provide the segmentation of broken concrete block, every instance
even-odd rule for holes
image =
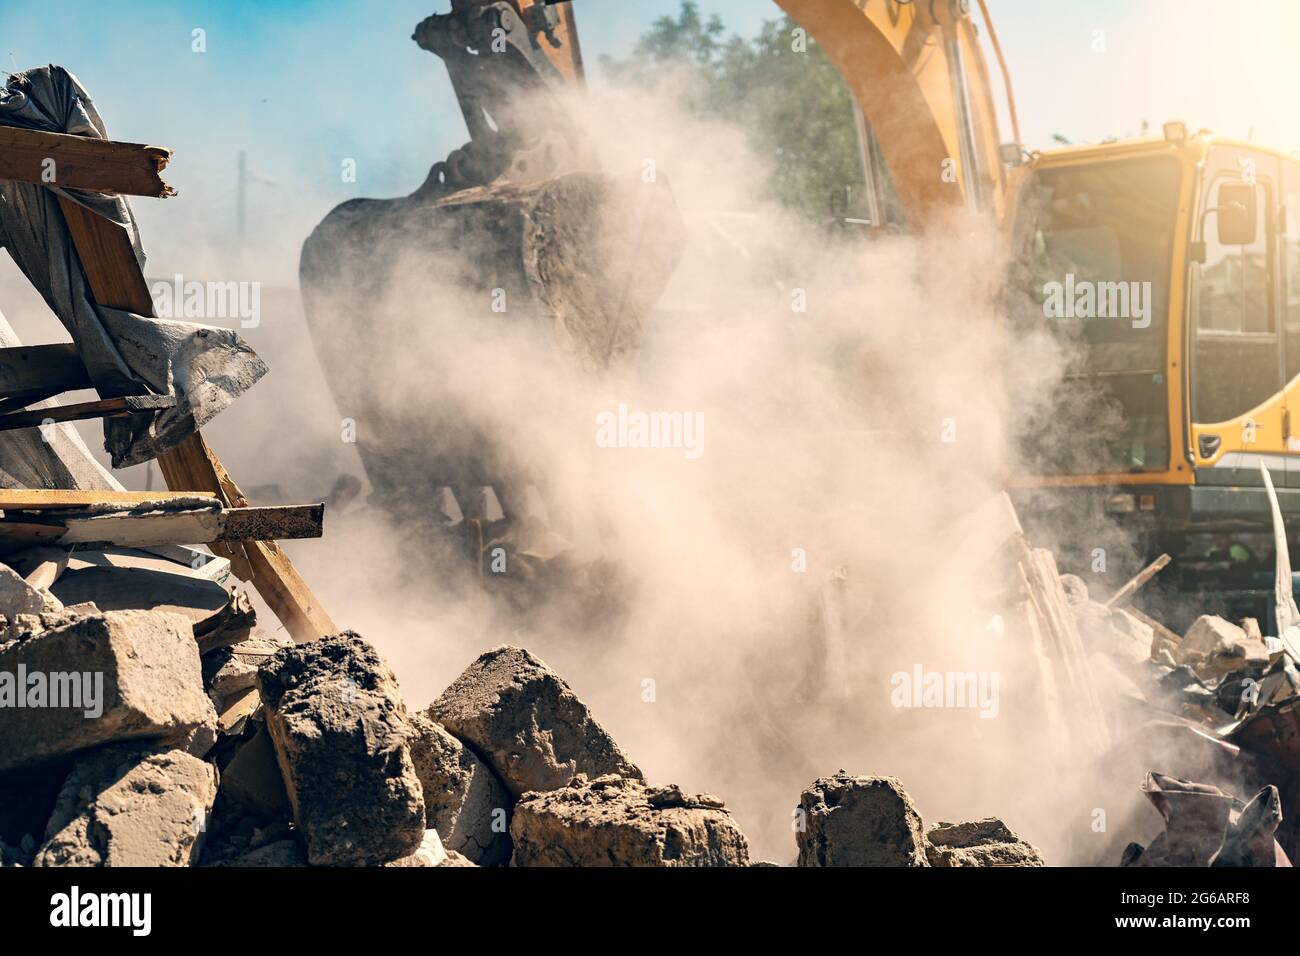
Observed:
[[[932,867],[1044,866],[1045,862],[1037,849],[1021,839],[1000,820],[990,818],[979,821],[955,824],[939,823],[927,830],[927,859]]]
[[[1074,574],[1066,573],[1060,575],[1061,586],[1071,606],[1087,604],[1091,601],[1088,586],[1082,578]]]
[[[401,859],[387,863],[386,867],[473,867],[477,865],[461,854],[445,848],[436,830],[431,828],[426,831],[424,839],[414,853]]]
[[[46,600],[39,590],[30,584],[17,572],[5,564],[0,564],[0,614],[11,620],[20,614],[39,614],[46,609]]]
[[[101,744],[137,739],[180,740],[196,728],[215,721],[212,704],[203,692],[198,654],[186,619],[162,612],[122,611],[75,619],[71,623],[35,634],[0,651],[0,770],[24,766]]]
[[[216,770],[209,764],[178,750],[152,750],[135,747],[113,747],[99,750],[77,763],[65,782],[35,861],[35,866],[187,866],[196,860],[217,792]]]
[[[549,792],[528,794],[516,805],[510,829],[514,847],[511,866],[723,867],[748,865],[748,842],[719,798],[706,794],[690,796],[675,787],[649,788],[641,781],[611,774],[591,780],[580,774],[566,787]]]
[[[567,684],[544,663],[526,650],[508,645],[485,652],[466,669],[425,712],[428,716],[473,749],[493,769],[516,799],[528,791],[547,791],[563,787],[579,772],[594,777],[611,774],[638,780],[644,778]]]
[[[307,644],[281,648],[258,672],[258,688],[296,825],[305,840],[309,862],[315,865],[371,865],[408,856],[419,846],[425,834],[425,808],[407,744],[411,731],[394,675],[375,650],[358,635],[349,631]]]
[[[290,814],[290,806],[271,737],[264,724],[258,724],[252,736],[239,743],[238,749],[222,769],[220,777],[220,791],[224,798],[232,800],[269,819]]]
[[[1083,601],[1072,604],[1072,610],[1081,636],[1089,650],[1102,652],[1126,665],[1140,665],[1150,658],[1154,629],[1123,609],[1113,609],[1096,602]]]
[[[1190,665],[1202,679],[1214,679],[1244,667],[1266,665],[1269,657],[1267,649],[1262,640],[1251,636],[1242,628],[1215,615],[1203,615],[1193,623],[1174,653],[1177,663]]]
[[[878,776],[854,776],[841,769],[833,776],[819,779],[801,794],[796,835],[799,851],[797,866],[805,867],[880,866],[897,867],[928,867],[922,819],[914,804],[897,779]]]
[[[514,802],[494,773],[458,740],[424,714],[415,714],[409,719],[414,732],[410,742],[412,761],[423,791],[427,826],[436,829],[445,848],[464,854],[471,862],[481,866],[504,864],[509,860],[511,849],[508,827],[509,812]]]

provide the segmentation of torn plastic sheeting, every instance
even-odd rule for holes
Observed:
[[[235,331],[212,326],[145,316],[96,303],[57,201],[60,194],[127,228],[142,269],[145,257],[133,215],[125,198],[86,191],[0,180],[0,241],[70,333],[98,393],[104,398],[153,393],[176,395],[175,407],[104,421],[105,446],[115,468],[144,462],[171,448],[223,410],[267,371],[265,364]],[[86,91],[69,71],[55,65],[15,74],[0,92],[0,125],[105,138],[106,129]]]

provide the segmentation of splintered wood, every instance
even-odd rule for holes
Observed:
[[[172,151],[161,147],[104,140],[91,137],[0,126],[0,178],[42,185],[159,198],[175,195],[175,191],[161,179],[160,172],[167,164]]]
[[[1065,723],[1093,754],[1099,753],[1109,745],[1110,739],[1101,703],[1082,644],[1073,611],[1068,602],[1053,553],[1047,549],[1031,547],[1022,535],[1017,535],[1011,544],[1017,560],[1017,571],[1025,592],[1020,613],[1033,636],[1035,650],[1044,657],[1043,671],[1050,672],[1050,686],[1056,702],[1057,718]]]

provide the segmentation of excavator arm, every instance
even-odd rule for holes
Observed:
[[[966,206],[1002,217],[1007,183],[999,152],[1000,143],[994,97],[968,0],[776,0],[777,4],[823,47],[851,90],[887,168],[908,227],[922,232],[948,211]]]

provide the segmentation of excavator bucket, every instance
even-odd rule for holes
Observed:
[[[493,488],[507,519],[517,514],[527,477],[517,474],[508,446],[465,417],[456,404],[393,394],[393,364],[415,348],[437,348],[427,331],[450,318],[485,334],[492,328],[536,334],[557,361],[571,362],[576,372],[597,375],[635,359],[649,315],[674,268],[685,235],[667,183],[601,173],[563,104],[582,74],[571,11],[524,0],[483,4],[461,1],[448,14],[431,16],[416,27],[414,39],[447,63],[472,140],[433,167],[424,185],[407,198],[350,200],[330,212],[304,243],[300,264],[301,293],[313,342],[341,413],[362,423],[355,440],[378,502],[405,518],[403,502],[421,501],[422,514],[429,515],[428,501],[451,492],[465,518],[475,517],[486,485]]]

